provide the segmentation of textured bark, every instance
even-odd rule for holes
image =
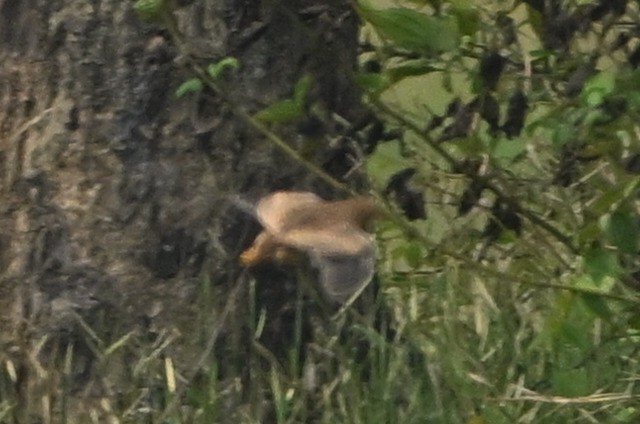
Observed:
[[[228,207],[227,194],[244,193],[253,198],[279,188],[313,188],[325,195],[331,192],[233,117],[211,94],[175,100],[173,91],[188,75],[180,66],[180,55],[163,28],[141,22],[129,2],[112,0],[0,0],[0,277],[0,337],[2,361],[16,367],[16,377],[8,379],[26,402],[38,398],[29,394],[50,391],[61,382],[37,375],[37,367],[62,366],[65,353],[72,349],[75,367],[70,379],[79,411],[117,393],[119,379],[131,378],[137,352],[127,344],[122,353],[98,360],[97,348],[103,349],[129,333],[140,343],[181,335],[169,348],[188,365],[199,352],[203,335],[192,334],[193,322],[207,315],[202,310],[220,308],[240,272],[236,258],[258,229],[252,218]],[[261,2],[252,0],[204,1],[188,2],[175,12],[182,32],[187,36],[190,52],[205,64],[232,54],[240,59],[242,69],[226,83],[228,92],[247,110],[254,111],[290,94],[293,85],[304,72],[311,72],[319,82],[313,96],[328,109],[352,121],[361,113],[359,98],[348,77],[356,57],[357,22],[353,13],[340,0],[325,2],[323,7],[306,8],[306,1]],[[257,272],[258,299],[270,312],[266,338],[274,349],[286,350],[278,336],[292,337],[288,328],[295,291],[290,273],[269,266]],[[233,329],[227,329],[219,355],[243,342]],[[334,154],[324,148],[314,148],[310,159],[322,162]],[[204,280],[211,282],[210,297],[202,297]],[[291,132],[290,139],[299,148],[307,147]],[[16,411],[15,421],[26,422],[27,417]],[[22,405],[23,411],[42,408]]]

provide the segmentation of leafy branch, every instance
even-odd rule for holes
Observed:
[[[138,0],[135,7],[144,19],[161,23],[165,26],[180,53],[184,56],[186,68],[195,78],[189,80],[178,89],[178,94],[181,95],[187,92],[201,90],[201,84],[210,89],[219,99],[223,101],[236,117],[265,137],[271,143],[296,162],[337,190],[351,194],[355,193],[316,165],[306,159],[290,146],[278,135],[257,119],[248,113],[228,96],[226,92],[220,88],[215,79],[227,68],[237,68],[237,62],[228,59],[212,65],[205,69],[193,58],[183,36],[180,32],[174,15],[169,4],[163,0]]]
[[[472,180],[476,181],[484,187],[492,192],[500,199],[516,212],[519,213],[535,225],[545,230],[561,243],[567,247],[573,254],[579,254],[579,249],[572,243],[571,238],[555,227],[533,212],[525,208],[514,198],[508,195],[500,188],[489,179],[466,167],[432,138],[428,134],[425,130],[421,128],[404,114],[394,109],[378,99],[372,99],[372,103],[381,111],[394,119],[417,135],[422,140],[426,143],[454,169],[458,170]]]

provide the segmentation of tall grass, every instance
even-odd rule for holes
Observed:
[[[565,340],[561,349],[551,346],[545,335],[544,319],[557,296],[556,292],[529,289],[472,275],[451,262],[447,270],[428,277],[400,280],[382,286],[377,303],[370,298],[341,312],[316,307],[315,294],[299,288],[294,303],[291,344],[282,355],[269,350],[263,336],[272,319],[255,297],[257,281],[247,278],[239,282],[235,293],[221,301],[218,309],[204,304],[221,293],[203,277],[201,315],[189,330],[165,329],[151,334],[128,330],[109,315],[89,326],[79,315],[73,337],[24,338],[3,353],[0,375],[0,422],[89,423],[157,423],[397,423],[635,423],[640,418],[638,332],[600,320],[576,318],[574,340]],[[210,337],[214,326],[222,328],[212,344]]]

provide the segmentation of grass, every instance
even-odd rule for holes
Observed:
[[[273,318],[256,300],[260,284],[249,278],[239,282],[219,309],[204,306],[221,292],[203,277],[201,315],[188,334],[169,328],[151,334],[127,329],[106,315],[91,326],[77,315],[74,334],[21,339],[21,346],[3,351],[0,379],[0,422],[89,423],[96,422],[233,423],[394,423],[635,423],[640,417],[638,332],[597,319],[586,319],[589,310],[578,307],[562,324],[576,326],[554,342],[545,339],[545,316],[559,297],[556,292],[501,285],[452,266],[430,279],[398,281],[382,290],[377,307],[371,299],[359,301],[341,315],[315,307],[319,300],[301,287],[293,300],[291,345],[280,354],[269,349],[268,329]],[[212,322],[220,328],[212,343]],[[254,300],[244,307],[245,294]],[[562,302],[574,302],[569,294]],[[205,358],[200,364],[192,358]]]

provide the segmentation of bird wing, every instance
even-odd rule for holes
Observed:
[[[371,235],[360,229],[357,224],[346,219],[344,214],[338,214],[336,209],[330,206],[330,202],[326,202],[311,192],[278,192],[260,199],[256,209],[258,218],[267,231],[275,238],[282,243],[306,251],[316,250],[329,254],[357,254],[367,247],[373,240]]]
[[[312,264],[319,270],[321,286],[327,295],[332,299],[338,302],[343,302],[371,281],[374,276],[376,255],[374,244],[360,253],[355,255],[330,255],[319,253],[312,253],[311,258]]]
[[[292,230],[285,233],[284,238],[286,243],[307,252],[310,258],[312,266],[318,269],[320,283],[325,293],[334,301],[343,302],[360,289],[371,281],[375,271],[376,255],[376,247],[374,237],[354,226],[349,225],[345,226],[338,225],[320,230]]]
[[[373,236],[348,223],[343,222],[339,222],[334,225],[329,225],[321,228],[301,226],[277,233],[276,237],[283,243],[308,252],[308,253],[315,252],[326,255],[355,255],[359,254],[368,248],[373,242]]]
[[[276,193],[266,196],[259,201],[256,208],[256,212],[258,219],[267,230],[275,235],[277,235],[286,229],[292,219],[301,212],[305,212],[325,203],[320,197],[310,192],[276,192]]]

